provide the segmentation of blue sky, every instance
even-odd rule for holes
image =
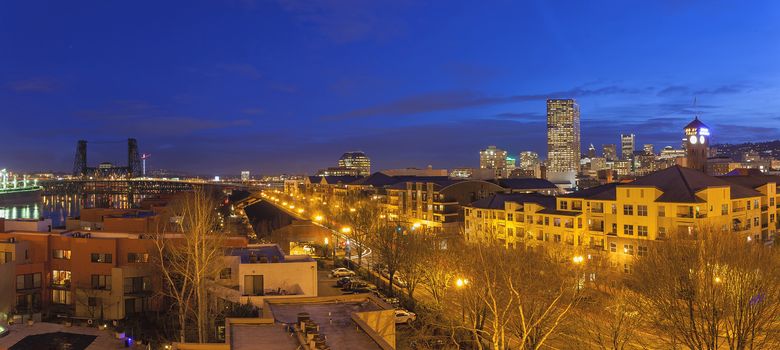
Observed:
[[[105,160],[124,163],[123,144],[109,142],[137,137],[142,151],[153,155],[148,166],[206,174],[230,174],[247,168],[255,173],[310,172],[332,165],[344,151],[363,150],[373,159],[376,169],[432,165],[436,167],[477,166],[479,149],[494,144],[516,154],[527,149],[545,153],[545,98],[576,98],[581,107],[583,147],[619,142],[619,133],[637,133],[637,144],[680,145],[681,129],[697,112],[713,130],[715,143],[778,139],[780,121],[780,1],[684,1],[386,1],[233,1],[48,1],[2,2],[0,15],[0,166],[21,170],[71,170],[76,139],[90,140],[89,164]]]

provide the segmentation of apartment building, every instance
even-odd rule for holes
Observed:
[[[518,194],[513,196],[499,195],[465,206],[465,239],[472,242],[488,239],[497,240],[508,247],[543,244],[570,254],[606,254],[614,265],[629,273],[631,267],[631,257],[645,254],[651,241],[667,238],[670,234],[678,232],[694,234],[697,227],[736,232],[751,241],[772,241],[777,228],[778,201],[776,188],[778,177],[738,176],[715,178],[696,170],[674,166],[640,178],[630,183],[612,183],[557,197],[535,198],[539,195]]]
[[[12,314],[24,314],[34,318],[63,317],[99,320],[119,320],[134,314],[160,310],[159,292],[162,283],[150,256],[155,250],[154,241],[141,233],[122,233],[98,231],[67,231],[33,232],[9,231],[0,233],[0,263],[13,265],[13,273],[8,279],[13,282],[13,292],[0,295],[0,309],[5,303],[12,305],[6,312]],[[247,241],[242,237],[230,237],[224,243],[226,247],[246,247]],[[170,239],[176,241],[181,233],[168,233]]]
[[[159,281],[153,277],[153,270],[149,263],[149,254],[153,243],[136,234],[70,231],[46,233],[17,231],[0,233],[0,252],[4,263],[13,263],[15,267],[15,279],[14,308],[11,312],[17,314],[52,316],[63,316],[90,319],[122,319],[128,315],[157,309],[158,304],[153,295],[153,290],[159,287]]]
[[[343,178],[336,179],[322,178],[319,182],[305,181],[297,186],[289,186],[285,189],[289,195],[325,200],[346,195],[350,193],[370,197],[379,202],[385,214],[392,219],[407,222],[429,232],[459,234],[463,220],[462,206],[498,193],[508,192],[519,193],[537,193],[554,194],[559,193],[559,188],[548,180],[533,178],[521,178],[482,180],[470,179],[453,179],[443,176],[392,176],[379,172],[367,177],[355,179]]]

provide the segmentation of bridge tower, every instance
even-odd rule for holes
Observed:
[[[141,161],[138,150],[137,140],[131,137],[128,141],[128,167],[127,165],[128,177],[131,178],[138,177],[142,175]]]
[[[73,167],[73,176],[82,176],[86,175],[87,165],[87,140],[79,140],[77,143],[77,147]]]

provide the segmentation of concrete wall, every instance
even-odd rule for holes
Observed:
[[[50,232],[52,223],[51,219],[39,220],[18,219],[14,220],[5,220],[4,227],[4,231],[17,231],[40,232]]]
[[[396,335],[395,310],[380,310],[382,311],[358,312],[352,314],[352,319],[375,341],[384,349],[396,349]]]
[[[249,275],[263,275],[264,289],[275,289],[280,288],[294,293],[298,296],[303,296],[312,297],[317,296],[317,270],[315,261],[306,261],[302,262],[272,263],[238,264],[238,271],[232,271],[238,278],[239,291],[243,294],[244,288],[244,276]]]

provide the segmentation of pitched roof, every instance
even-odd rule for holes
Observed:
[[[688,203],[697,203],[702,201],[695,193],[710,187],[729,187],[731,191],[731,198],[742,198],[760,196],[760,193],[750,188],[715,177],[707,175],[697,170],[677,166],[673,166],[639,178],[629,183],[614,183],[595,187],[561,197],[580,198],[595,200],[614,200],[616,196],[615,188],[620,187],[655,187],[664,193],[655,202]]]
[[[504,193],[497,193],[496,195],[481,199],[470,204],[469,206],[484,209],[504,209],[505,202],[512,202],[522,204],[529,203],[535,203],[547,208],[555,208],[556,201],[555,198],[556,197],[532,193],[514,193],[510,194]]]
[[[362,178],[363,177],[357,176],[321,176],[323,177],[320,177],[325,179],[326,183],[331,184],[348,184]]]
[[[740,185],[736,185],[693,169],[681,167],[677,165],[645,176],[622,186],[647,186],[659,188],[663,193],[656,201],[659,202],[669,202],[686,203],[703,202],[700,198],[695,193],[710,187],[731,187],[731,198],[743,198],[747,197],[760,196],[760,193]]]
[[[772,175],[757,174],[745,175],[729,175],[730,173],[723,176],[718,177],[718,178],[731,183],[750,188],[755,189],[762,186],[772,182],[776,183],[776,185],[780,186],[780,176]]]
[[[509,189],[557,189],[557,186],[551,182],[545,179],[533,178],[510,178],[508,179],[499,179],[495,181],[498,185],[504,188]]]
[[[579,191],[573,193],[560,196],[566,198],[578,198],[594,200],[616,200],[616,194],[615,187],[620,183],[609,183],[607,184],[593,187]]]
[[[436,183],[449,180],[450,179],[446,176],[392,176],[379,172],[377,172],[369,176],[355,181],[350,185],[360,185],[378,187],[385,187],[407,182],[432,182]]]
[[[694,120],[684,127],[684,129],[695,128],[709,128],[704,123],[699,120],[697,116],[696,116]]]

